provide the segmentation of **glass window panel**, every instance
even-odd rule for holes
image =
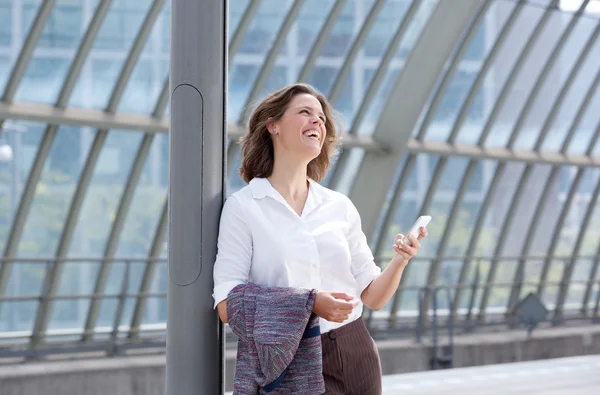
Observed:
[[[375,22],[372,26],[363,45],[363,51],[365,56],[370,57],[380,58],[384,55],[389,43],[408,8],[411,2],[405,1],[395,1],[393,2],[387,2],[382,9],[377,17]]]
[[[471,42],[466,51],[463,59],[471,61],[483,61],[486,50],[486,44],[488,25],[489,21],[487,18],[483,18],[482,22],[479,26]]]
[[[83,158],[89,149],[90,143],[89,132],[82,128],[70,126],[62,126],[58,131],[42,173],[33,200],[31,210],[26,222],[18,251],[19,256],[37,256],[41,257],[55,254],[64,223],[78,180],[82,165]]]
[[[170,25],[171,1],[165,1],[164,9],[156,23],[160,23],[161,28],[160,32],[161,52],[164,54],[169,55],[170,51],[170,40],[171,36],[170,31]]]
[[[31,331],[33,328],[36,313],[38,306],[38,301],[7,301],[3,303],[3,308],[0,312],[0,332],[13,331]]]
[[[160,148],[169,137],[166,135],[156,135],[140,179],[135,191],[124,225],[117,250],[117,256],[134,257],[147,257],[154,237],[159,219],[167,192],[167,185],[160,183],[160,172],[168,169],[168,162],[162,158]]]
[[[431,264],[431,259],[420,259],[413,262],[416,264],[407,266],[403,275],[406,275],[404,286],[409,289],[402,290],[402,298],[399,308],[402,313],[415,312],[418,308],[418,298],[419,292],[416,288],[420,288],[426,285],[427,277]]]
[[[28,66],[22,81],[17,91],[16,98],[17,101],[25,101],[39,103],[50,104],[55,102],[59,93],[60,89],[64,82],[65,77],[70,64],[70,60],[66,58],[62,58],[42,57],[34,56]]]
[[[166,312],[166,297],[151,297],[146,299],[144,313],[142,317],[142,325],[152,324],[165,323],[167,319]],[[157,261],[153,279],[151,285],[150,292],[155,293],[167,293],[168,277],[169,279],[167,265],[165,262],[158,262]]]
[[[155,50],[154,46],[155,38],[160,34],[162,26],[166,19],[164,15],[168,11],[165,7],[153,27],[151,35],[142,52],[140,60],[136,64],[130,79],[127,83],[123,97],[119,107],[119,112],[151,114],[154,110],[163,85],[168,72],[168,66],[169,58],[164,54]]]
[[[6,289],[6,296],[13,297],[33,297],[38,296],[41,292],[43,279],[47,265],[43,262],[35,262],[19,261],[12,266]],[[2,307],[2,313],[0,316],[0,331],[24,331],[32,329],[33,322],[38,303],[36,300],[30,301],[4,301]]]
[[[116,82],[121,71],[122,63],[120,60],[112,60],[98,59],[91,62],[91,89],[87,89],[88,92],[93,92],[93,95],[84,102],[71,103],[74,106],[81,106],[87,108],[91,107],[97,109],[103,109],[107,107],[111,94],[113,91],[115,82]]]
[[[357,174],[362,162],[366,150],[359,148],[353,148],[349,150],[348,160],[347,158],[346,166],[340,174],[339,184],[336,190],[347,195],[350,193],[351,188],[354,183]],[[328,182],[328,177],[325,181]]]
[[[10,72],[10,63],[8,56],[0,56],[0,90],[4,91],[7,80],[9,78]]]
[[[506,240],[503,251],[500,252],[501,255],[508,256],[520,255],[532,224],[533,218],[540,200],[542,192],[551,170],[550,166],[544,165],[535,165],[532,170],[528,180],[522,190],[520,200],[511,221],[510,227],[507,231]],[[520,175],[514,178],[514,184],[520,181]],[[512,200],[507,204],[514,204]]]
[[[428,129],[426,135],[426,139],[438,141],[445,140],[449,137],[451,130],[473,84],[478,72],[458,69],[445,92],[431,124]],[[483,99],[482,90],[480,90],[472,104],[470,110],[465,126],[471,121],[481,120],[483,113]],[[472,133],[473,129],[465,127],[461,129],[462,133],[459,133],[460,141],[473,140],[473,136],[463,136],[466,131]],[[477,132],[480,133],[480,128],[476,128]]]
[[[559,93],[575,65],[575,63],[579,57],[588,38],[597,24],[585,18],[581,18],[576,27],[564,46],[556,62],[549,73],[541,89],[535,99],[523,127],[516,142],[515,147],[521,149],[532,149],[539,138],[542,128],[555,101]],[[537,81],[537,74],[532,80]],[[514,116],[513,125],[517,118]]]
[[[45,27],[39,42],[39,47],[44,48],[70,48],[75,49],[81,37],[83,29],[83,24],[82,19],[83,15],[83,5],[81,1],[67,0],[58,0],[55,5]]]
[[[547,308],[551,310],[555,308],[559,289],[559,283],[561,282],[563,275],[565,266],[565,262],[563,260],[553,259],[550,262],[548,274],[546,281],[546,285],[542,296],[542,301]]]
[[[576,240],[579,236],[583,220],[589,205],[589,190],[596,185],[598,178],[598,171],[595,169],[585,169],[574,196],[573,201],[568,209],[562,229],[560,231],[559,243],[560,248],[559,255],[572,255]],[[569,187],[573,184],[570,182]],[[586,194],[588,197],[586,200]]]
[[[13,6],[11,1],[7,0],[2,0],[0,3],[0,46],[10,46],[12,39],[12,12]]]
[[[590,223],[586,232],[583,238],[581,250],[580,255],[584,256],[588,256],[595,255],[600,247],[600,200],[596,200],[598,201],[593,202],[593,211],[591,215]]]
[[[513,283],[516,268],[517,268],[518,261],[511,259],[499,259],[496,264],[496,273],[494,281],[494,285],[490,293],[490,298],[488,302],[488,308],[494,311],[504,311],[504,310],[508,303],[508,298],[511,292],[512,286],[506,286]]]
[[[231,69],[228,83],[229,87],[228,96],[228,120],[233,123],[237,123],[242,111],[251,111],[251,109],[244,109],[245,102],[249,94],[255,79],[259,71],[259,65],[239,64],[234,63]]]
[[[89,57],[72,95],[69,105],[75,107],[103,109],[107,106],[109,98],[135,38],[148,11],[150,0],[120,0],[113,2],[111,7],[99,32]],[[102,50],[113,50],[108,52]]]
[[[302,56],[306,56],[309,52],[331,9],[334,4],[333,0],[322,1],[324,0],[307,0],[299,15],[296,23],[297,29],[296,39],[294,43],[292,43],[296,48],[296,54]]]
[[[309,77],[309,83],[317,89],[322,92],[330,92],[337,73],[338,69],[337,67],[324,66],[316,66],[312,71]]]
[[[469,286],[465,288],[461,292],[457,307],[459,314],[464,314],[467,312],[460,309],[468,309],[471,305],[473,299],[477,294],[478,290],[477,286],[483,282],[481,272],[481,264],[479,259],[464,259],[460,261],[460,265],[467,265],[466,269],[466,276],[463,285]]]
[[[584,104],[583,100],[598,70],[598,65],[597,56],[588,56],[583,66],[575,79],[569,89],[563,103],[557,112],[549,133],[542,147],[543,150],[554,151],[558,151],[562,148],[570,128],[575,120],[575,117],[580,108],[585,108],[586,105],[591,106],[593,99]],[[600,54],[600,44],[597,46],[596,53]],[[572,140],[571,146],[576,142]],[[593,117],[597,120],[597,114]],[[592,110],[592,112],[597,113],[597,111]]]
[[[401,42],[395,57],[406,59],[416,43],[421,34],[421,33],[430,17],[433,10],[440,0],[424,0],[418,11],[415,15],[411,24],[407,30],[404,37]]]
[[[476,235],[477,239],[476,255],[487,256],[492,254],[497,242],[497,237],[502,229],[506,215],[515,192],[517,184],[514,179],[518,180],[522,173],[524,165],[520,163],[508,163],[498,184],[487,211],[484,215],[486,215],[484,225],[480,234]]]
[[[422,251],[427,254],[432,255],[437,255],[437,251],[452,206],[459,187],[459,183],[466,168],[467,160],[463,158],[449,158],[441,176],[436,189],[432,191],[433,194],[428,213],[423,213],[418,215],[426,214],[432,216],[434,222],[429,227],[430,230],[427,243],[423,245]],[[437,165],[439,158],[433,156],[429,156],[428,161],[429,167],[428,172],[432,174],[437,170]]]
[[[112,264],[110,268],[108,280],[104,291],[106,295],[111,297],[104,298],[101,302],[99,314],[95,329],[112,329],[118,309],[120,301],[117,295],[121,294],[127,264],[123,261],[117,261]],[[127,284],[127,293],[138,293],[145,266],[144,262],[130,262],[129,280]],[[129,325],[135,303],[134,298],[126,298],[121,315],[121,325]]]
[[[158,62],[161,62],[157,59],[142,59],[137,64],[130,80],[127,85],[124,96],[119,106],[119,112],[136,113],[142,113],[147,114],[152,113],[156,103],[156,100],[161,90],[164,79],[164,75],[159,77],[155,71]]]
[[[229,22],[230,38],[234,35],[230,33],[235,32],[240,21],[244,14],[244,13],[250,2],[250,0],[238,0],[229,3],[228,12],[230,13],[228,14]]]
[[[574,309],[580,307],[584,296],[587,285],[586,282],[591,281],[590,275],[594,262],[592,259],[576,259],[574,263],[574,268],[565,303],[567,305],[573,305]]]
[[[108,13],[94,45],[94,50],[105,49],[128,50],[136,35],[151,4],[151,0],[119,0],[113,2],[111,8]]]
[[[288,67],[284,66],[276,66],[272,68],[264,87],[261,92],[260,97],[265,97],[269,94],[283,87],[291,82],[288,77]]]
[[[432,178],[432,174],[428,169],[427,163],[429,156],[425,154],[418,154],[416,163],[411,172],[416,173],[417,185],[416,190],[411,188],[406,187],[400,197],[396,212],[392,213],[393,217],[387,232],[386,238],[390,242],[384,242],[384,249],[381,255],[385,257],[391,256],[385,254],[393,254],[391,248],[395,235],[399,233],[406,233],[412,224],[421,213],[417,211],[421,205],[424,197],[425,190]],[[431,250],[424,245],[421,254],[423,256],[431,255]],[[437,229],[432,227],[428,239],[432,238],[432,233]]]
[[[465,260],[455,259],[444,259],[441,263],[440,269],[437,280],[437,284],[440,285],[454,286],[458,283],[460,271],[463,264]],[[446,302],[446,296],[442,291],[438,297],[441,297],[441,302],[443,302],[443,308],[448,308],[448,304]]]
[[[250,54],[265,55],[271,47],[274,41],[284,19],[292,3],[291,1],[286,0],[284,6],[281,0],[266,0],[261,2],[255,16],[250,24],[250,26],[242,41],[239,52],[241,54]]]
[[[349,122],[352,118],[355,106],[354,93],[355,87],[353,82],[354,80],[352,73],[349,73],[348,77],[342,83],[342,88],[337,101],[334,104],[335,109],[340,113],[342,122],[343,130],[346,130],[349,126]]]
[[[367,111],[360,125],[358,125],[358,134],[363,135],[369,135],[373,134],[378,123],[392,89],[399,75],[401,68],[397,67],[390,67],[387,72],[374,97],[367,105]],[[365,80],[370,78],[369,71],[365,70]],[[368,88],[365,82],[364,89],[365,93]]]
[[[590,142],[593,137],[594,133],[596,133],[596,129],[588,128],[578,128],[573,137],[572,141],[567,150],[567,154],[572,155],[585,155],[589,147]],[[599,108],[597,106],[593,108]]]
[[[10,161],[0,162],[0,249],[4,249],[12,223],[13,217],[17,210],[24,187],[27,180],[27,176],[33,163],[35,156],[45,125],[34,123],[18,121],[6,121],[0,135],[0,146],[8,146],[12,153],[12,157]]]
[[[106,243],[123,190],[128,175],[135,155],[135,151],[140,141],[142,134],[129,131],[115,131],[110,132],[102,149],[88,188],[78,220],[69,252],[70,256],[102,257]]]
[[[351,44],[354,33],[360,28],[355,25],[363,22],[361,21],[355,20],[355,9],[356,5],[354,1],[348,1],[344,6],[326,42],[321,51],[321,57],[329,57],[333,56],[338,57],[344,55],[349,48]]]

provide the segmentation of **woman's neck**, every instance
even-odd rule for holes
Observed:
[[[279,160],[275,158],[272,174],[267,178],[271,184],[286,200],[291,201],[305,200],[308,192],[307,170],[307,166],[301,163],[289,161]]]

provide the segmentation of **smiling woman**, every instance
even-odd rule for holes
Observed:
[[[307,84],[295,84],[274,92],[259,104],[250,118],[248,133],[241,140],[242,155],[241,176],[249,185],[230,196],[225,203],[221,216],[217,257],[214,267],[214,304],[223,322],[228,322],[239,339],[234,388],[241,393],[243,388],[259,386],[263,389],[280,386],[281,393],[310,394],[325,393],[381,395],[381,369],[377,348],[362,319],[363,305],[375,310],[381,309],[397,289],[404,267],[420,248],[419,240],[426,236],[426,230],[404,242],[399,234],[393,247],[396,254],[383,272],[375,263],[362,228],[359,212],[348,197],[320,185],[336,151],[338,139],[337,124],[332,110],[324,96]],[[278,352],[299,358],[289,364],[289,374],[271,382],[262,379],[253,381],[256,366],[274,366],[281,362]],[[277,350],[272,358],[268,350],[273,344]],[[294,348],[296,334],[301,345]],[[297,384],[311,383],[301,388]],[[247,316],[244,311],[255,311]],[[314,340],[320,334],[321,342]]]
[[[255,177],[268,177],[272,174],[275,161],[283,160],[284,156],[291,155],[295,158],[298,155],[308,155],[307,176],[317,182],[323,179],[337,151],[338,137],[338,127],[334,113],[324,96],[309,85],[303,84],[294,84],[275,92],[265,99],[261,103],[254,111],[249,123],[249,132],[240,139],[243,160],[240,173],[244,181],[248,183]],[[314,151],[310,147],[314,145],[311,141],[307,152],[303,149],[296,151],[308,143],[305,139],[304,132],[312,131],[319,134],[319,151]]]

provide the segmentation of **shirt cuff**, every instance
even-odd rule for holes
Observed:
[[[213,297],[215,301],[213,308],[216,308],[219,303],[226,299],[227,299],[228,295],[232,289],[241,284],[246,284],[242,281],[229,281],[220,284],[214,287],[213,293]]]
[[[377,269],[370,272],[360,274],[356,279],[358,295],[359,297],[361,296],[363,291],[369,286],[371,282],[381,274],[381,269],[378,267],[375,268]]]

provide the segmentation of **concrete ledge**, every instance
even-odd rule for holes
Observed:
[[[36,395],[41,394],[82,395],[164,395],[164,374],[165,356],[139,356],[62,361],[13,365],[0,365],[0,394],[5,395]],[[600,325],[580,327],[539,329],[534,332],[531,338],[522,330],[497,333],[479,333],[455,338],[454,359],[454,367],[463,367],[584,355],[600,354]],[[430,362],[433,352],[430,342],[416,343],[412,340],[390,340],[377,342],[385,375],[429,370]],[[227,391],[231,390],[232,377],[235,365],[235,350],[226,350]],[[447,339],[442,338],[439,343],[446,345]]]

